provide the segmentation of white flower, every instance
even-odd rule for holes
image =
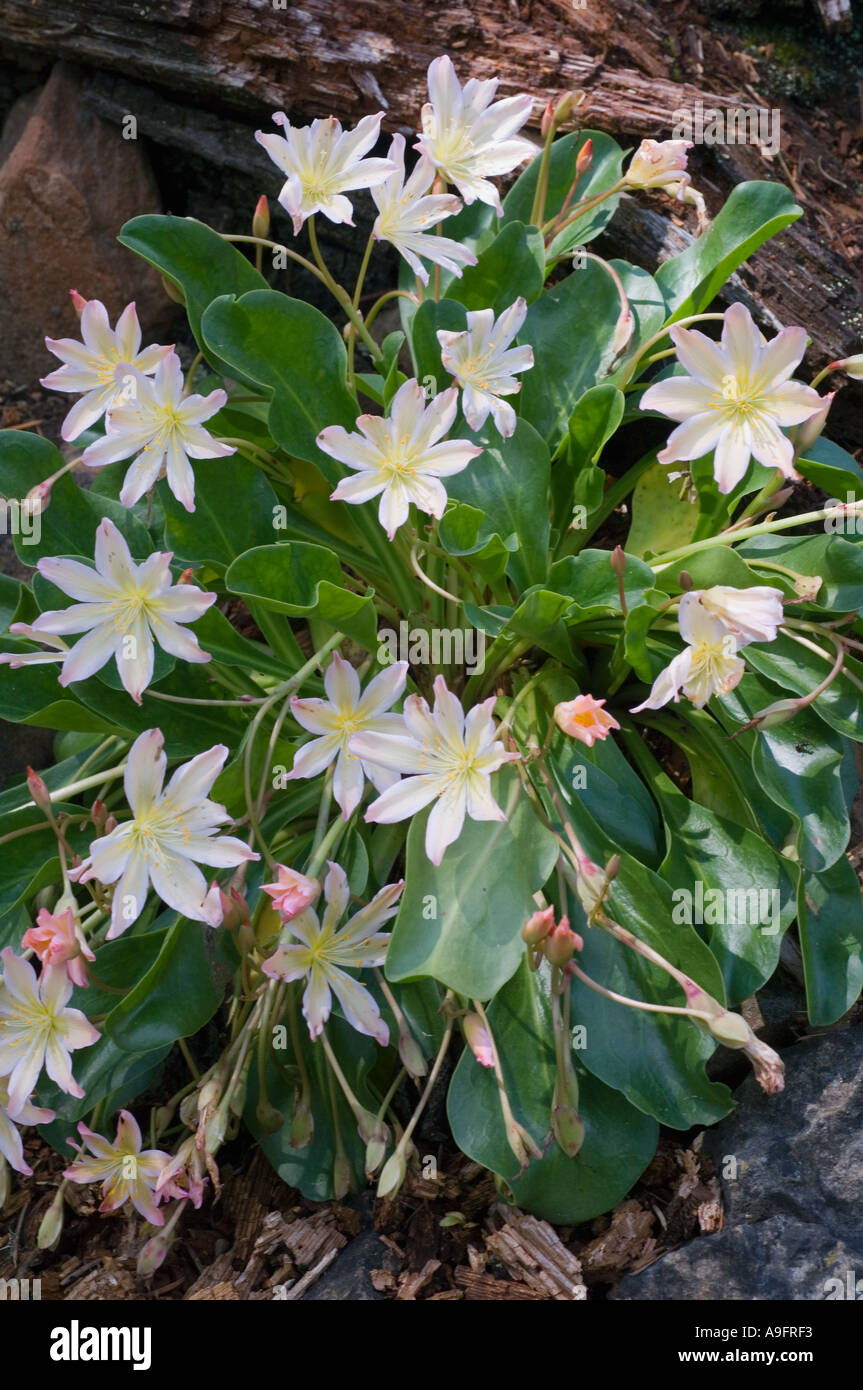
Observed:
[[[115,884],[108,940],[119,936],[142,914],[150,884],[165,904],[188,918],[218,926],[223,918],[218,886],[209,889],[198,863],[223,869],[260,857],[237,838],[216,834],[216,826],[230,818],[224,807],[206,797],[222,768],[229,749],[219,744],[177,768],[163,790],[167,766],[162,732],[156,728],[139,735],[130,750],[124,774],[125,793],[134,816],[91,844],[88,857],[69,875],[82,884],[94,879],[106,885]]]
[[[66,609],[45,611],[30,626],[16,625],[16,630],[53,645],[54,634],[86,633],[68,650],[47,654],[33,654],[33,662],[61,659],[62,667],[58,682],[64,687],[75,681],[87,679],[114,656],[124,688],[138,704],[153,675],[154,641],[172,655],[189,662],[201,663],[210,660],[210,654],[201,650],[196,637],[179,624],[199,619],[217,597],[191,585],[174,585],[170,569],[171,553],[154,552],[140,566],[134,562],[125,539],[109,518],[104,518],[95,532],[95,571],[75,560],[42,558],[37,567],[43,576],[78,602]],[[26,663],[31,657],[6,654],[0,660],[16,666]]]
[[[364,759],[371,759],[392,771],[410,775],[384,792],[368,809],[365,820],[390,824],[410,817],[435,800],[426,828],[425,849],[432,864],[439,864],[448,845],[459,838],[466,814],[476,821],[503,821],[507,818],[492,796],[489,777],[502,765],[521,756],[494,739],[497,731],[492,716],[493,696],[465,714],[458,698],[450,692],[442,675],[434,681],[435,701],[433,713],[422,697],[410,694],[404,704],[404,716],[408,736],[363,731],[351,740],[351,752]]]
[[[205,396],[195,395],[183,396],[183,373],[178,355],[172,353],[160,362],[153,380],[133,371],[121,399],[110,408],[106,417],[106,436],[88,447],[82,456],[82,463],[98,468],[136,455],[125,477],[120,499],[124,506],[132,506],[164,475],[173,494],[189,512],[194,511],[194,474],[189,460],[214,458],[233,454],[236,449],[214,438],[202,425],[224,406],[228,395],[220,388]]]
[[[164,1214],[159,1210],[154,1192],[161,1174],[171,1160],[170,1153],[153,1149],[142,1150],[142,1135],[139,1125],[130,1112],[123,1110],[119,1114],[115,1139],[113,1143],[93,1131],[83,1121],[77,1126],[84,1144],[78,1148],[78,1157],[63,1173],[63,1178],[76,1183],[101,1182],[103,1199],[98,1210],[104,1214],[116,1210],[127,1201],[152,1225],[164,1225]],[[89,1148],[94,1157],[85,1154],[85,1148]]]
[[[9,1116],[9,1095],[5,1080],[0,1080],[0,1153],[14,1170],[25,1176],[32,1175],[32,1170],[25,1161],[21,1136],[16,1125]],[[55,1117],[54,1111],[36,1106],[26,1100],[16,1112],[15,1118],[18,1123],[26,1126],[51,1123]]]
[[[40,381],[43,386],[63,392],[85,393],[65,417],[61,432],[64,441],[73,440],[99,420],[128,386],[127,378],[132,370],[147,374],[153,373],[164,358],[173,351],[173,347],[154,345],[141,351],[141,332],[134,301],[126,307],[112,331],[104,304],[94,299],[86,302],[81,315],[82,342],[72,339],[45,339],[46,347],[65,364]]]
[[[680,140],[667,140],[659,142],[653,139],[644,139],[633,156],[623,180],[631,186],[642,188],[655,188],[676,185],[673,191],[678,199],[683,200],[686,185],[690,182],[690,176],[686,173],[687,161],[687,151],[692,145],[692,141]]]
[[[690,375],[673,377],[649,387],[640,400],[643,410],[654,409],[682,423],[671,433],[666,448],[657,455],[661,463],[696,459],[714,450],[714,475],[720,491],[728,494],[744,476],[752,455],[762,464],[781,470],[787,477],[795,478],[793,444],[779,429],[803,422],[823,407],[820,395],[808,385],[788,379],[804,354],[807,336],[804,328],[786,327],[768,344],[744,305],[735,302],[726,312],[720,345],[697,331],[673,326],[669,332],[680,362]]]
[[[440,479],[461,472],[482,449],[464,440],[443,440],[456,418],[458,392],[454,387],[438,394],[426,408],[424,391],[415,378],[402,384],[391,403],[388,416],[363,415],[356,420],[360,433],[350,433],[340,426],[327,427],[317,438],[318,447],[354,470],[357,476],[341,480],[330,499],[360,504],[380,495],[378,517],[390,540],[408,517],[410,503],[439,520],[446,507],[447,493]]]
[[[23,637],[35,642],[40,642],[54,650],[17,653],[0,653],[0,665],[8,664],[12,670],[31,665],[45,664],[64,659],[69,651],[68,645],[62,640],[36,630],[32,624],[22,623],[12,623],[9,628],[9,633],[19,637]]]
[[[454,239],[429,233],[429,229],[460,210],[462,204],[455,195],[427,193],[435,178],[435,168],[427,157],[421,156],[409,177],[405,180],[404,152],[405,142],[403,135],[396,134],[391,143],[389,158],[396,170],[379,186],[370,190],[379,212],[371,232],[376,239],[391,242],[425,285],[429,283],[429,273],[419,258],[424,258],[442,266],[460,277],[462,272],[457,263],[476,265],[476,257],[469,249]]]
[[[3,976],[0,988],[0,1075],[8,1077],[8,1116],[20,1120],[44,1065],[50,1078],[65,1092],[80,1099],[85,1094],[75,1081],[71,1069],[71,1051],[93,1045],[101,1035],[79,1010],[66,1008],[74,987],[62,967],[45,967],[38,978],[31,964],[7,947],[0,953],[3,963]]]
[[[381,1018],[377,1003],[367,989],[349,974],[347,970],[383,965],[391,936],[378,929],[395,915],[404,881],[385,886],[338,931],[338,925],[349,904],[350,893],[346,874],[338,864],[329,861],[329,871],[324,884],[325,909],[321,923],[311,907],[291,920],[286,929],[299,942],[280,946],[261,968],[266,975],[285,981],[307,978],[302,1007],[312,1039],[318,1038],[331,1012],[333,992],[339,1001],[347,1021],[353,1028],[385,1046],[389,1039],[389,1028]]]
[[[678,619],[681,636],[688,645],[655,680],[648,699],[631,711],[638,712],[644,709],[658,709],[672,699],[678,701],[680,688],[696,708],[702,708],[713,694],[726,694],[737,685],[744,672],[744,661],[737,655],[738,641],[722,620],[710,613],[702,606],[696,593],[688,592],[680,600]]]
[[[352,665],[335,653],[324,675],[327,699],[294,697],[291,702],[292,715],[302,727],[318,736],[297,751],[288,779],[315,777],[336,761],[332,792],[346,820],[362,798],[365,776],[381,792],[391,786],[399,777],[369,760],[360,759],[348,749],[351,737],[361,730],[402,733],[405,727],[402,715],[386,713],[403,692],[408,666],[403,660],[376,674],[361,695],[359,679]]]
[[[284,135],[267,134],[258,130],[254,136],[287,177],[277,198],[292,217],[294,234],[298,234],[307,218],[320,211],[332,222],[353,225],[353,207],[345,194],[350,191],[377,186],[392,173],[394,167],[389,159],[365,157],[378,139],[383,112],[363,117],[353,131],[343,131],[340,122],[333,117],[314,120],[310,126],[293,128],[283,111],[273,114],[273,122],[283,128]]]
[[[527,93],[492,103],[499,79],[486,80],[470,79],[461,88],[450,57],[441,55],[428,68],[428,87],[430,99],[422,108],[422,133],[415,148],[426,155],[448,181],[455,184],[468,205],[478,199],[502,213],[498,191],[486,177],[506,174],[538,152],[531,140],[515,135],[531,115],[533,100]]]
[[[502,438],[509,438],[517,428],[515,410],[500,397],[517,394],[522,387],[513,374],[530,368],[535,364],[531,346],[508,347],[523,325],[527,311],[526,301],[520,297],[496,320],[492,309],[469,312],[467,316],[468,329],[461,332],[438,330],[437,335],[442,351],[442,364],[463,390],[462,408],[466,421],[472,430],[479,431],[490,412]]]
[[[722,585],[695,592],[702,607],[719,619],[736,638],[739,648],[751,642],[771,642],[775,640],[777,631],[783,620],[783,592],[777,588],[766,586],[755,586],[741,589]]]

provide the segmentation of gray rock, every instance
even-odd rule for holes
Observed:
[[[722,1232],[695,1240],[663,1257],[643,1272],[623,1278],[612,1297],[630,1300],[820,1300],[847,1296],[848,1275],[863,1280],[863,1027],[853,1026],[804,1040],[785,1052],[786,1090],[779,1096],[767,1097],[750,1077],[737,1093],[738,1109],[707,1134],[704,1147],[716,1160],[723,1193],[725,1220]]]
[[[392,1253],[373,1230],[366,1230],[357,1235],[341,1252],[324,1274],[309,1290],[302,1301],[383,1301],[385,1296],[374,1289],[370,1279],[370,1271],[384,1267]]]

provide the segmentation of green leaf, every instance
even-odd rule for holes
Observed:
[[[315,440],[323,428],[335,424],[352,430],[359,410],[346,385],[347,358],[344,342],[334,324],[310,304],[271,290],[256,290],[238,299],[226,294],[210,305],[203,316],[202,329],[208,346],[224,358],[230,368],[272,395],[268,426],[273,438],[289,453],[316,465],[328,482],[337,483],[344,470],[317,447]]]
[[[801,875],[799,895],[798,927],[805,977],[809,1020],[814,1027],[825,1027],[834,1023],[846,1013],[859,996],[863,985],[863,902],[857,874],[847,858],[841,856],[830,868],[820,874],[806,873]]]
[[[370,652],[376,649],[376,613],[372,597],[358,595],[345,588],[340,564],[335,554],[326,548],[301,542],[286,542],[281,544],[257,547],[246,551],[234,561],[227,572],[225,582],[230,592],[253,599],[278,612],[320,620],[336,631],[343,631]]]
[[[670,482],[668,466],[656,463],[644,472],[636,483],[631,502],[633,518],[625,546],[632,554],[641,557],[654,556],[687,543],[693,537],[698,520],[698,508],[689,498],[688,488],[681,497],[679,482]]]
[[[6,664],[0,666],[0,706],[3,718],[10,723],[20,723],[59,730],[74,730],[103,734],[116,732],[116,725],[99,712],[89,709],[77,699],[77,687],[61,688],[57,682],[58,666],[47,665],[25,666],[14,670]],[[34,643],[3,638],[0,642],[3,651],[25,653],[40,650]]]
[[[819,659],[813,652],[780,633],[774,642],[763,646],[753,644],[746,647],[746,660],[749,665],[785,690],[800,695],[810,693],[829,673],[835,653],[831,643],[824,647],[825,659]],[[839,675],[816,699],[810,708],[836,731],[855,741],[863,742],[863,703],[857,687],[840,671]],[[863,664],[846,657],[846,667],[859,679],[863,678]]]
[[[844,854],[850,834],[848,810],[842,784],[843,743],[839,736],[826,728],[821,720],[808,709],[803,709],[789,722],[759,731],[753,746],[753,770],[765,792],[789,813],[798,827],[796,846],[799,861],[805,869],[822,873]]]
[[[312,1201],[326,1201],[334,1198],[333,1171],[337,1148],[327,1064],[322,1046],[310,1041],[306,1024],[301,1017],[298,1024],[303,1059],[311,1079],[311,1105],[314,1121],[314,1133],[311,1143],[302,1148],[290,1147],[290,1128],[295,1096],[294,1086],[270,1053],[267,1063],[266,1084],[269,1101],[284,1115],[285,1123],[277,1132],[268,1134],[262,1130],[256,1116],[258,1094],[257,1068],[252,1067],[245,1120],[267,1158],[282,1179]],[[365,1108],[376,1110],[379,1102],[368,1086],[368,1075],[380,1058],[381,1050],[372,1039],[360,1035],[334,1013],[327,1025],[327,1035],[352,1090]],[[363,1181],[365,1145],[358,1135],[356,1123],[339,1086],[334,1086],[334,1098],[341,1137],[353,1171],[353,1186],[358,1189]],[[279,1049],[275,1054],[279,1063],[292,1064],[291,1049]]]
[[[530,306],[518,342],[532,345],[534,352],[534,367],[522,375],[520,414],[544,436],[554,450],[567,429],[570,417],[581,396],[598,382],[613,360],[612,340],[620,308],[618,293],[611,276],[597,262],[589,261],[585,266],[549,288]]]
[[[610,566],[610,551],[587,549],[574,556],[570,556],[552,565],[547,585],[557,593],[568,596],[573,600],[566,616],[567,623],[581,622],[621,611],[617,576]],[[624,576],[624,596],[629,610],[647,603],[646,595],[653,588],[654,580],[653,572],[643,561],[632,555],[627,555]]]
[[[20,532],[14,536],[16,553],[23,564],[35,566],[39,559],[49,556],[74,556],[93,557],[96,530],[103,517],[108,516],[123,534],[135,558],[141,560],[151,553],[153,546],[145,527],[130,510],[109,498],[92,493],[75,483],[69,474],[65,474],[52,485],[50,502],[38,515],[39,528],[30,539]],[[8,498],[23,500],[32,488],[63,467],[65,461],[57,449],[47,440],[20,430],[0,430],[0,493]]]
[[[273,543],[277,498],[263,472],[238,454],[217,460],[199,469],[196,476],[195,512],[189,513],[177,500],[164,481],[157,485],[165,514],[165,543],[184,566],[210,565],[221,572],[247,548]]]
[[[181,918],[167,931],[155,962],[138,983],[112,1010],[105,1022],[105,1033],[124,1051],[137,1053],[157,1049],[194,1034],[207,1023],[219,1006],[234,969],[233,950],[226,933],[215,932],[203,924]]]
[[[117,1047],[109,1036],[104,1034],[95,1044],[72,1054],[75,1078],[86,1094],[80,1099],[67,1095],[43,1075],[38,1088],[38,1101],[54,1110],[57,1118],[50,1125],[40,1126],[38,1131],[69,1161],[72,1153],[67,1141],[71,1138],[81,1142],[75,1127],[101,1100],[105,1102],[104,1111],[108,1116],[145,1093],[154,1082],[169,1051],[168,1046],[141,1054],[132,1054]]]
[[[515,971],[524,950],[519,931],[534,909],[533,895],[547,879],[558,853],[554,839],[536,818],[515,774],[508,769],[496,774],[492,784],[496,799],[510,818],[505,822],[477,822],[466,818],[460,838],[448,848],[437,869],[426,857],[424,843],[427,812],[414,818],[408,835],[406,885],[387,957],[387,977],[396,982],[430,975],[445,986],[468,996],[488,1000]]]
[[[118,237],[120,242],[141,256],[183,291],[190,325],[197,341],[216,370],[228,374],[224,361],[209,351],[202,334],[202,317],[208,305],[219,296],[238,295],[267,288],[266,281],[242,253],[209,227],[193,219],[174,216],[142,215],[125,223]]]
[[[573,1022],[587,1027],[587,1046],[579,1056],[585,1067],[608,1085],[623,1092],[634,1106],[669,1126],[682,1129],[720,1119],[732,1107],[728,1088],[708,1080],[703,1067],[716,1045],[690,1021],[677,1016],[642,1011],[606,999],[575,979],[573,983]],[[721,971],[711,952],[689,924],[672,925],[672,892],[665,882],[621,848],[587,810],[559,763],[554,743],[547,760],[561,802],[587,855],[596,863],[605,864],[613,853],[620,853],[620,869],[609,894],[609,914],[720,1000],[725,999]],[[679,1007],[684,1002],[682,989],[663,971],[597,927],[582,930],[584,915],[571,892],[567,900],[570,919],[585,938],[579,961],[586,974],[606,988],[630,998]],[[545,805],[553,823],[560,825],[555,808]]]
[[[863,546],[834,533],[812,536],[797,536],[767,535],[755,537],[739,546],[739,553],[754,565],[760,559],[779,563],[807,576],[820,576],[823,582],[811,606],[838,612],[848,612],[863,607]],[[757,581],[781,586],[786,577],[768,570]]]
[[[483,453],[472,460],[462,472],[447,480],[449,498],[472,507],[484,515],[475,540],[468,551],[458,548],[458,535],[453,533],[445,515],[440,528],[441,543],[454,555],[483,550],[496,535],[510,553],[507,568],[519,591],[545,580],[548,561],[549,521],[547,500],[550,465],[548,448],[527,422],[519,421],[510,439],[502,439],[489,419],[486,428],[476,434],[465,430],[461,433],[483,447]]]
[[[447,1111],[454,1138],[464,1153],[506,1179],[518,1205],[549,1221],[568,1224],[585,1221],[609,1209],[627,1193],[653,1156],[659,1131],[655,1121],[633,1108],[619,1092],[612,1090],[576,1064],[579,1088],[579,1111],[585,1125],[585,1140],[576,1158],[568,1158],[553,1141],[542,1159],[532,1162],[523,1177],[518,1178],[519,1165],[507,1142],[495,1078],[490,1070],[479,1065],[466,1047],[456,1068],[448,1093]],[[556,1072],[547,969],[533,975],[524,963],[516,976],[502,988],[489,1007],[488,1018],[501,1059],[508,1094],[516,1120],[529,1131],[540,1148],[547,1142]]]
[[[454,279],[447,291],[448,297],[464,305],[470,311],[492,308],[497,317],[521,296],[530,304],[542,293],[545,276],[545,250],[542,236],[538,228],[525,226],[519,221],[510,221],[479,257],[476,266],[466,266],[460,279]]]
[[[578,183],[576,191],[568,206],[570,210],[578,203],[594,197],[613,186],[620,179],[624,150],[610,137],[601,131],[583,130],[562,137],[552,144],[544,218],[547,222],[559,213],[570,191],[573,182],[577,155],[589,138],[593,143],[593,156],[589,170]],[[616,212],[620,196],[616,193],[580,216],[568,227],[556,236],[549,250],[549,260],[573,247],[585,244],[600,234]],[[529,225],[541,159],[538,155],[516,181],[504,200],[504,225],[515,220]]]
[[[795,460],[795,468],[805,478],[825,493],[829,498],[842,502],[863,497],[863,470],[854,457],[832,441],[822,435],[806,451],[806,457]],[[846,526],[854,526],[854,534],[863,534],[859,517],[845,518]]]
[[[555,520],[559,530],[568,525],[576,502],[586,505],[587,517],[601,501],[605,480],[605,473],[594,466],[606,444],[616,431],[623,417],[626,397],[615,386],[605,383],[588,390],[579,400],[570,416],[564,449],[552,472],[552,490]],[[577,484],[586,475],[596,478],[596,489],[591,506],[580,492],[577,498],[575,492]]]
[[[0,856],[0,920],[16,908],[18,904],[28,899],[41,888],[60,880],[56,835],[45,822],[44,813],[35,806],[6,814],[3,818],[3,833],[7,834],[34,825],[45,824],[44,829],[17,836],[6,843]],[[76,825],[68,830],[68,840],[73,850],[86,855],[90,835]],[[80,816],[82,807],[58,802],[55,806],[55,814],[67,813]]]
[[[780,183],[753,181],[736,184],[708,231],[696,239],[684,252],[662,264],[655,275],[673,320],[701,312],[707,308],[733,272],[766,241],[801,216],[802,212],[785,185]]]

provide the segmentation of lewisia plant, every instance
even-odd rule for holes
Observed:
[[[62,437],[77,440],[90,488],[47,439],[24,430],[0,432],[0,492],[38,506],[40,529],[15,540],[32,580],[3,579],[0,708],[5,719],[56,730],[56,760],[0,796],[0,1195],[25,1178],[42,1134],[68,1165],[49,1228],[58,1241],[67,1184],[92,1184],[92,1203],[154,1225],[140,1268],[151,1277],[182,1230],[183,1212],[218,1194],[220,1149],[234,1139],[234,1164],[256,1147],[309,1198],[343,1197],[371,1179],[391,1197],[418,1166],[416,1126],[444,1087],[453,1144],[494,1172],[502,1195],[569,1225],[610,1210],[652,1161],[660,1125],[683,1131],[719,1120],[734,1100],[707,1065],[718,1043],[742,1052],[768,1094],[783,1086],[783,1061],[739,1011],[776,971],[785,932],[803,957],[810,1023],[824,1029],[849,1011],[863,985],[863,902],[848,850],[854,742],[863,739],[862,474],[855,459],[821,435],[854,356],[809,375],[806,324],[767,330],[741,304],[714,307],[717,279],[801,212],[782,183],[748,183],[708,210],[685,142],[647,138],[631,158],[603,132],[573,127],[575,101],[506,91],[438,56],[413,141],[372,111],[344,129],[335,116],[259,134],[274,177],[250,224],[227,234],[186,218],[141,215],[118,231],[122,243],[158,267],[191,312],[172,346],[150,344],[133,307],[74,296],[82,321],[46,346],[61,362],[44,383],[72,397]],[[688,222],[698,250],[647,267],[607,261],[586,245],[610,225],[622,190]],[[326,258],[326,224],[356,246],[356,277],[341,285]],[[291,262],[331,296],[330,315],[289,293],[282,269]],[[392,279],[378,296],[364,289],[372,257]],[[706,926],[689,902],[716,906]]]

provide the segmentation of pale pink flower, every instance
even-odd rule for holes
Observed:
[[[180,624],[198,620],[218,597],[189,584],[174,584],[170,570],[171,552],[153,552],[142,564],[136,564],[122,535],[107,516],[95,531],[95,571],[76,560],[45,557],[36,566],[44,577],[78,602],[65,609],[45,611],[26,629],[26,636],[50,643],[59,634],[84,633],[71,648],[48,655],[39,653],[39,660],[61,660],[60,686],[88,678],[113,658],[125,689],[138,705],[152,678],[156,643],[170,654],[190,663],[209,662],[210,654],[201,650],[196,637]],[[25,663],[28,658],[4,654],[10,666]]]
[[[557,704],[554,710],[554,719],[563,732],[592,747],[597,740],[604,740],[611,730],[619,729],[620,725],[612,715],[604,710],[605,699],[596,699],[590,694],[581,694],[570,701]]]
[[[198,864],[221,868],[232,867],[260,857],[238,838],[216,834],[217,825],[230,819],[225,808],[206,796],[223,767],[229,749],[219,744],[177,768],[165,787],[167,765],[162,731],[156,729],[143,732],[132,745],[124,772],[125,795],[134,817],[117,825],[110,833],[92,842],[87,858],[69,875],[82,884],[94,879],[104,884],[115,884],[108,940],[118,937],[142,914],[150,884],[166,905],[190,919],[219,926],[223,912],[218,887],[209,888]]]
[[[739,642],[723,621],[703,608],[695,592],[684,593],[680,601],[678,617],[680,633],[687,645],[658,676],[654,682],[648,699],[633,709],[633,713],[646,709],[658,709],[673,699],[677,701],[681,690],[696,708],[702,708],[714,694],[725,694],[735,688],[744,673],[744,662],[737,654]]]
[[[517,421],[514,408],[501,398],[517,394],[522,388],[515,375],[534,366],[533,349],[528,345],[513,347],[509,345],[521,329],[527,313],[527,302],[520,297],[495,320],[493,309],[468,312],[466,331],[438,330],[437,337],[441,346],[442,365],[462,390],[462,408],[465,419],[472,430],[479,430],[490,413],[501,437],[508,438],[514,433]]]
[[[122,1109],[119,1115],[115,1139],[113,1143],[91,1130],[82,1122],[77,1125],[84,1144],[77,1147],[78,1157],[64,1172],[64,1178],[79,1184],[97,1182],[102,1184],[102,1201],[98,1211],[104,1213],[114,1212],[127,1201],[152,1225],[164,1225],[164,1215],[159,1209],[154,1193],[158,1179],[171,1155],[156,1149],[143,1150],[141,1130],[131,1112]]]
[[[307,218],[320,211],[332,222],[353,225],[353,207],[345,193],[379,185],[395,171],[392,160],[366,157],[378,139],[383,112],[365,116],[353,130],[344,131],[336,118],[317,119],[305,127],[292,126],[284,112],[276,112],[271,119],[284,131],[283,136],[256,131],[255,137],[287,178],[277,198],[292,217],[294,235],[298,234]]]
[[[628,185],[640,188],[656,188],[676,185],[672,193],[682,201],[686,186],[690,181],[690,176],[686,173],[688,149],[692,147],[692,141],[674,140],[657,141],[653,139],[644,139],[633,156],[624,178]]]
[[[734,303],[726,310],[720,344],[698,331],[676,326],[669,330],[678,358],[688,375],[670,377],[649,387],[641,398],[641,409],[657,411],[681,422],[657,457],[661,463],[696,459],[714,451],[714,476],[721,493],[728,493],[743,479],[753,455],[763,465],[780,470],[786,477],[795,478],[793,444],[780,430],[801,423],[823,408],[822,397],[808,385],[788,379],[804,355],[807,338],[806,329],[788,326],[768,344],[745,305]]]
[[[120,496],[123,506],[130,507],[152,489],[158,479],[164,475],[171,491],[189,513],[194,511],[194,475],[190,459],[210,459],[234,454],[237,449],[218,440],[204,428],[204,424],[224,406],[228,394],[219,388],[206,395],[184,395],[183,373],[178,355],[172,353],[160,362],[152,380],[138,372],[132,372],[122,394],[107,412],[105,437],[91,444],[81,457],[84,464],[97,468],[134,457],[125,477]]]
[[[0,1078],[0,1157],[0,1167],[4,1158],[15,1171],[25,1176],[32,1175],[32,1170],[25,1161],[21,1134],[9,1114],[9,1096],[6,1081]],[[19,1107],[15,1115],[17,1123],[26,1126],[38,1125],[51,1123],[55,1117],[55,1111],[35,1106],[28,1100]]]
[[[533,100],[530,95],[523,94],[493,102],[499,79],[481,80],[471,78],[461,87],[450,58],[445,55],[435,59],[428,68],[428,86],[430,101],[423,106],[421,115],[422,131],[415,148],[427,157],[447,181],[456,185],[468,205],[478,199],[502,213],[498,189],[485,177],[507,174],[538,152],[531,140],[517,134],[531,115]]]
[[[396,170],[380,185],[370,190],[378,211],[371,233],[378,240],[387,241],[396,248],[424,284],[429,284],[429,273],[420,258],[431,261],[460,277],[462,273],[460,265],[476,265],[476,255],[460,242],[442,235],[428,233],[442,220],[459,212],[462,205],[456,195],[428,193],[437,172],[427,156],[420,157],[409,177],[405,178],[404,152],[405,140],[401,134],[395,134],[388,155]]]
[[[51,913],[43,907],[37,914],[37,925],[28,929],[22,938],[22,949],[33,949],[43,966],[62,967],[73,985],[83,988],[87,986],[87,971],[85,961],[95,961],[95,956],[88,946],[77,922],[74,908],[70,905],[60,912]]]
[[[693,591],[706,611],[719,619],[736,638],[739,648],[751,642],[773,642],[783,621],[783,592],[777,588],[766,586],[754,586],[746,588],[718,585],[702,591]]]
[[[112,331],[104,304],[94,299],[82,303],[81,320],[82,342],[72,339],[45,339],[46,347],[65,364],[40,381],[43,386],[63,392],[84,393],[65,418],[61,432],[64,441],[73,440],[99,420],[125,390],[132,372],[152,374],[164,358],[173,351],[173,347],[154,345],[141,351],[141,331],[134,302],[126,306]]]
[[[426,407],[425,394],[417,379],[410,379],[399,388],[385,417],[367,414],[357,418],[358,433],[350,433],[340,426],[327,427],[316,440],[322,450],[354,470],[355,476],[340,481],[330,499],[359,504],[380,496],[378,517],[390,540],[408,519],[410,504],[439,520],[447,505],[447,493],[441,479],[461,472],[482,450],[468,441],[443,439],[456,417],[458,392],[453,388],[440,393]]]
[[[272,898],[274,908],[285,921],[289,921],[307,908],[313,905],[321,892],[319,882],[281,864],[277,864],[277,879],[274,883],[262,885],[262,890]]]
[[[327,699],[294,697],[291,702],[292,715],[304,729],[318,735],[298,750],[286,780],[317,776],[335,761],[333,794],[345,820],[360,802],[366,776],[378,791],[384,791],[399,779],[397,775],[349,751],[350,740],[358,731],[403,732],[405,727],[402,715],[387,712],[404,691],[408,662],[398,662],[380,671],[361,693],[359,679],[352,665],[335,653],[323,677]]]
[[[518,752],[508,752],[496,737],[497,728],[492,717],[494,695],[465,714],[457,695],[450,692],[442,675],[434,681],[435,701],[433,712],[424,698],[411,694],[405,701],[403,714],[408,736],[374,732],[357,733],[350,741],[351,751],[360,758],[370,759],[395,773],[409,774],[389,788],[369,807],[365,819],[372,822],[391,823],[411,817],[431,802],[435,803],[428,819],[425,841],[426,854],[433,864],[439,864],[448,845],[459,839],[466,815],[477,821],[505,821],[507,817],[492,796],[489,776],[505,763],[520,758]]]
[[[64,1091],[80,1099],[85,1094],[72,1075],[71,1051],[93,1045],[101,1035],[79,1010],[66,1007],[74,988],[62,967],[46,966],[38,978],[31,964],[7,947],[0,954],[3,964],[3,976],[0,988],[0,1076],[8,1077],[8,1115],[17,1120],[32,1093],[44,1065],[49,1077]]]
[[[287,981],[303,978],[307,979],[302,1008],[313,1040],[320,1035],[331,1012],[333,992],[338,999],[348,1023],[360,1033],[373,1037],[383,1046],[389,1041],[389,1030],[372,995],[347,971],[355,969],[383,965],[391,935],[378,929],[395,915],[404,881],[385,886],[339,929],[338,925],[349,906],[350,894],[346,873],[339,865],[329,861],[329,870],[324,885],[325,910],[321,921],[310,907],[291,920],[286,929],[298,941],[280,946],[261,968],[269,977]]]

